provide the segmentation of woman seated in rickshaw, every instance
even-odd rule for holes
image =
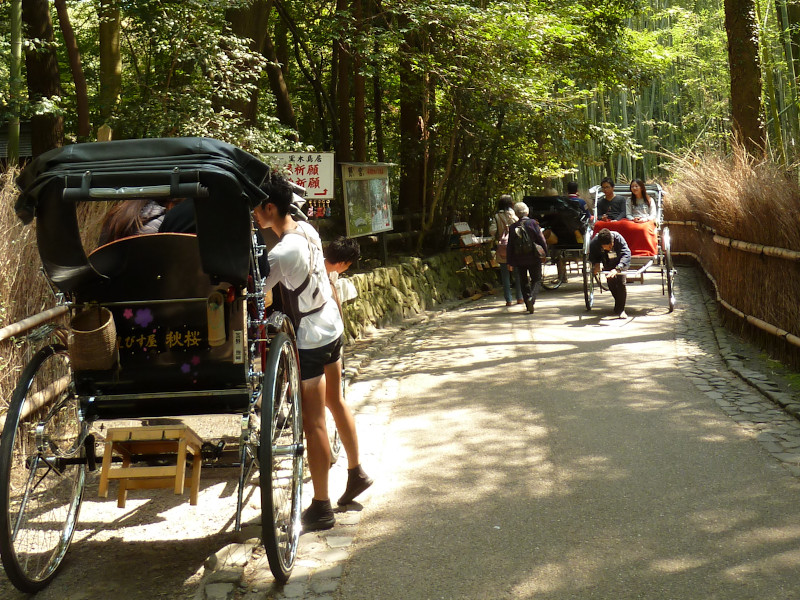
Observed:
[[[644,181],[640,179],[633,179],[630,184],[630,188],[631,194],[626,203],[626,207],[627,219],[631,220],[638,223],[642,223],[655,220],[657,216],[657,209],[654,200],[647,194]]]
[[[655,256],[658,251],[658,240],[656,229],[657,209],[655,201],[647,194],[644,181],[640,179],[633,179],[630,185],[631,196],[625,201],[626,207],[626,214],[621,219],[609,221],[598,221],[594,227],[594,232],[598,233],[600,229],[606,228],[619,233],[625,238],[634,256]],[[611,192],[603,187],[604,193],[608,196]]]

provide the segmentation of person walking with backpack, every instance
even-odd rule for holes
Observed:
[[[513,210],[513,201],[510,195],[502,195],[499,200],[497,211],[494,216],[492,224],[490,228],[497,243],[496,252],[496,259],[499,264],[501,281],[506,302],[506,306],[512,306],[511,279],[511,270],[507,262],[507,246],[510,226],[519,220]],[[516,300],[518,304],[522,304],[522,292],[518,273],[515,277],[515,286]]]
[[[529,209],[525,203],[521,202],[514,205],[514,210],[519,220],[510,227],[508,246],[508,264],[516,268],[517,276],[521,281],[522,294],[528,312],[532,314],[541,284],[542,268],[542,261],[546,259],[547,253],[547,244],[537,221],[528,217]]]

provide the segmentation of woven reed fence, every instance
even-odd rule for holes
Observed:
[[[672,236],[672,249],[677,258],[689,257],[705,272],[721,307],[725,325],[788,365],[800,370],[800,188],[792,171],[767,160],[756,160],[735,146],[731,154],[681,158],[673,165],[676,176],[668,191],[665,214]]]
[[[735,240],[714,233],[712,228],[697,222],[669,221],[674,255],[678,257],[685,256],[692,258],[705,273],[714,290],[717,300],[726,312],[725,325],[757,343],[778,357],[796,367],[800,366],[800,252]]]
[[[35,226],[23,226],[12,210],[18,194],[13,180],[18,173],[16,169],[10,169],[0,173],[0,331],[6,327],[54,306],[54,297],[40,269],[40,262],[35,242]],[[6,329],[7,334],[0,343],[0,415],[4,412],[21,371],[37,348],[44,342],[39,335],[48,336],[44,330],[10,331]],[[32,333],[32,338],[26,337]]]

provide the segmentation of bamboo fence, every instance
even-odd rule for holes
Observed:
[[[667,221],[671,231],[673,255],[691,257],[704,272],[714,288],[717,301],[727,312],[726,325],[756,342],[778,358],[797,368],[800,364],[800,251],[738,240],[716,233],[713,228],[698,221]]]

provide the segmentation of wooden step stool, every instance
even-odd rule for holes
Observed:
[[[174,494],[182,494],[186,484],[185,477],[187,460],[191,454],[191,472],[190,505],[197,505],[202,458],[201,453],[202,441],[193,430],[185,425],[173,425],[171,426],[151,426],[109,429],[106,434],[105,446],[98,492],[99,497],[107,497],[109,479],[119,480],[118,507],[125,508],[128,489],[149,489],[174,487]],[[176,454],[177,460],[175,465],[159,466],[131,466],[137,455],[168,454]],[[112,457],[115,454],[122,456],[122,467],[112,466]]]

